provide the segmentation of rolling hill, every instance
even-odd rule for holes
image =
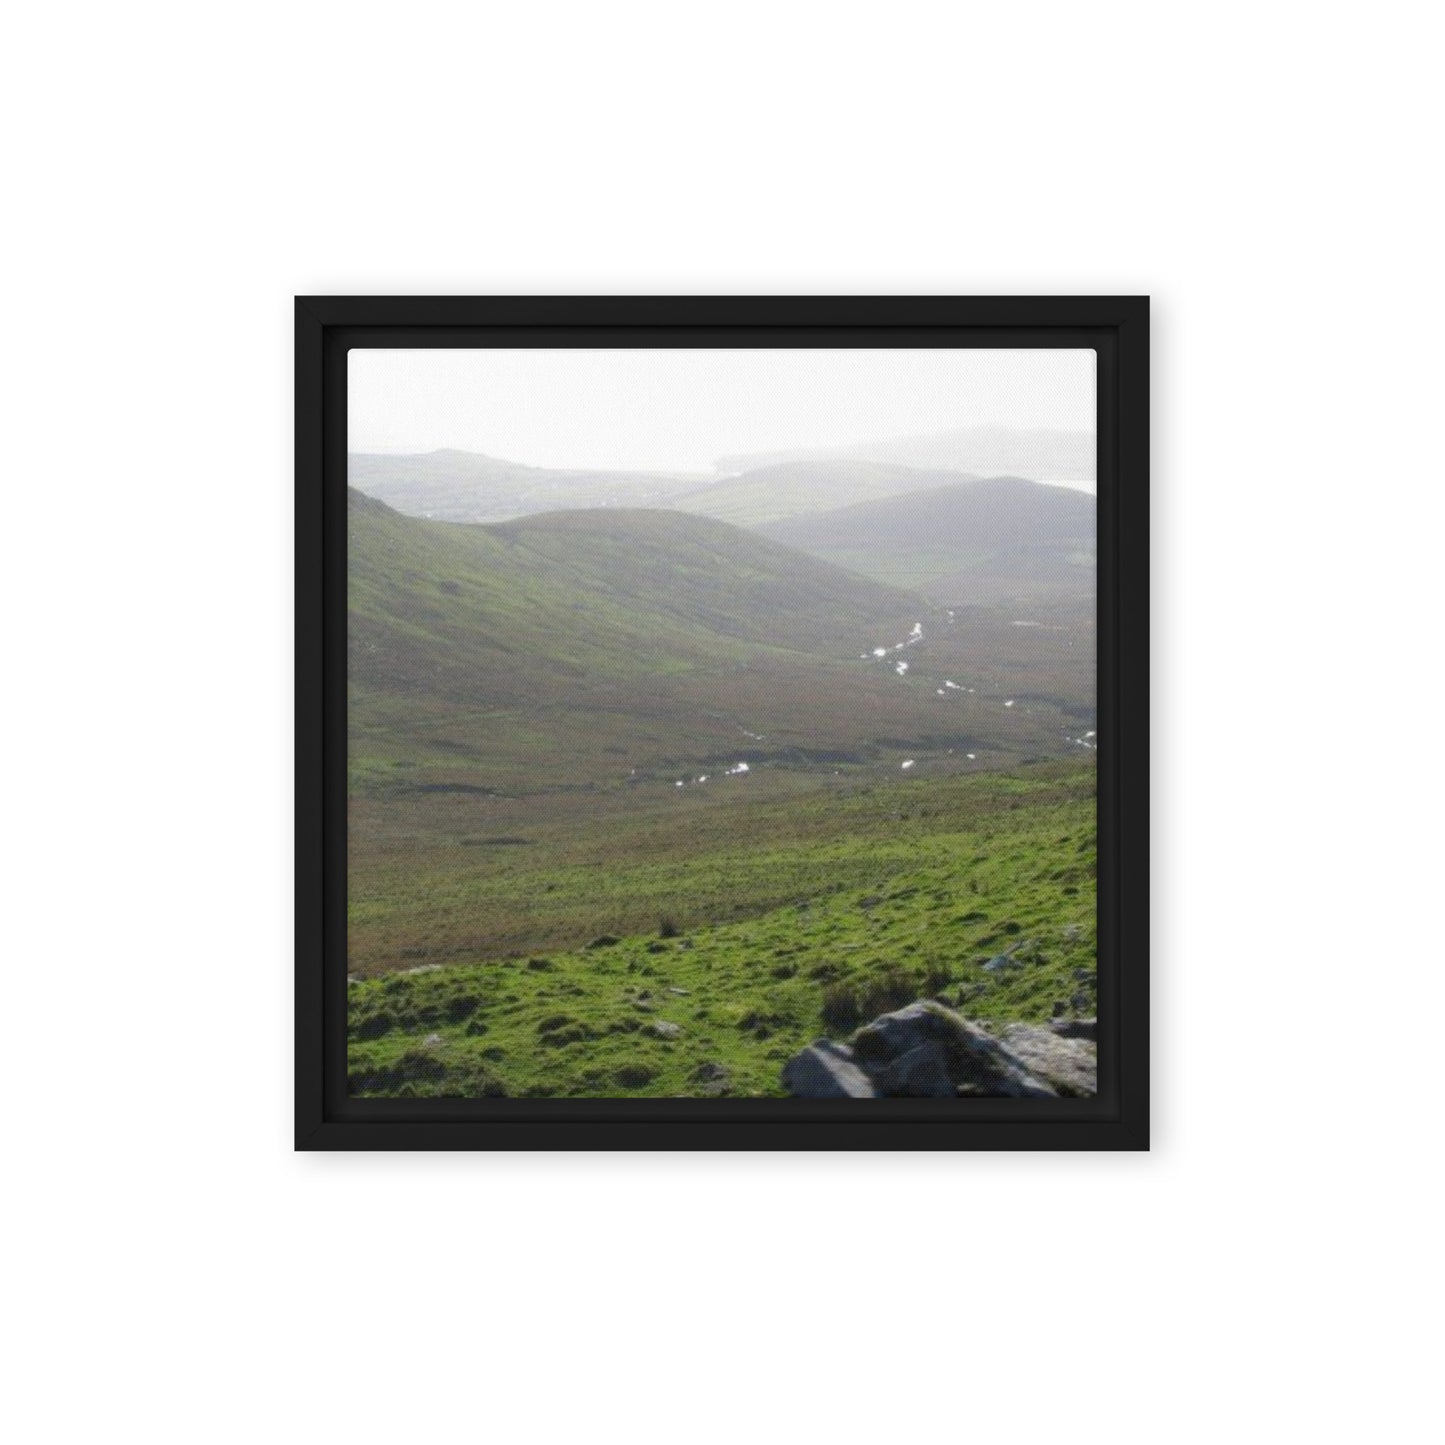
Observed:
[[[993,605],[1006,602],[1093,598],[1095,586],[1095,500],[1084,492],[1007,477],[971,480],[766,524],[758,529],[763,535],[888,584],[916,590],[940,602]]]
[[[797,768],[847,766],[887,755],[954,749],[992,759],[1068,752],[1064,735],[1092,710],[1091,660],[1052,632],[1026,636],[1000,619],[981,617],[964,626],[915,596],[722,522],[673,512],[618,509],[543,514],[486,527],[410,519],[353,490],[349,497],[348,654],[350,765],[353,793],[391,794],[443,790],[508,795],[665,782],[730,766]],[[1001,698],[1016,690],[1038,703],[1006,712]]]
[[[720,522],[675,513],[620,510],[544,514],[494,526],[467,526],[410,519],[353,490],[349,496],[348,673],[352,785],[386,791],[453,786],[512,793],[586,786],[737,759],[764,734],[775,748],[854,745],[874,713],[896,726],[907,709],[882,677],[864,677],[859,709],[849,710],[859,650],[879,636],[904,636],[916,618],[919,600]]]
[[[486,527],[411,520],[352,489],[349,496],[349,628],[351,685],[358,688],[461,702],[495,702],[499,697],[571,695],[576,688],[778,655],[853,656],[860,639],[904,627],[918,607],[917,599],[723,523],[661,511],[605,510],[547,513]]]

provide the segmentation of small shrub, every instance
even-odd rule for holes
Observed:
[[[658,936],[663,939],[669,939],[677,937],[680,931],[679,927],[675,919],[669,915],[665,915],[659,919]]]
[[[862,990],[859,1003],[863,1017],[870,1018],[895,1010],[914,1000],[920,993],[918,982],[910,974],[894,967],[881,977],[869,981]]]
[[[624,1088],[640,1088],[651,1082],[656,1076],[656,1070],[644,1065],[629,1065],[616,1070],[613,1077],[617,1085]]]
[[[406,1077],[420,1080],[441,1079],[446,1073],[445,1063],[424,1049],[412,1048],[400,1056],[395,1065],[396,1070]]]
[[[561,1048],[598,1037],[597,1032],[588,1025],[565,1015],[558,1015],[543,1021],[537,1027],[540,1044],[553,1048]]]
[[[832,1032],[849,1032],[861,1021],[858,997],[853,987],[847,983],[830,983],[823,989],[822,1016],[825,1026]]]
[[[438,1093],[447,1075],[446,1065],[426,1050],[413,1048],[388,1065],[353,1070],[348,1077],[349,1092],[356,1094],[375,1094],[400,1097],[412,1097]]]
[[[359,1040],[369,1040],[381,1037],[398,1026],[398,1020],[390,1011],[383,1009],[360,1020],[352,1030],[353,1036]]]

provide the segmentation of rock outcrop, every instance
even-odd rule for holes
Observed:
[[[784,1085],[793,1096],[809,1098],[870,1098],[879,1096],[879,1091],[855,1062],[852,1050],[824,1039],[804,1049],[785,1064],[782,1075]]]
[[[1090,1038],[1065,1035],[1053,1027],[1017,1023],[1004,1026],[999,1034],[1005,1048],[1035,1076],[1049,1083],[1058,1095],[1068,1097],[1086,1097],[1097,1093],[1097,1044]]]
[[[783,1085],[794,1097],[1084,1097],[1097,1093],[1097,1047],[1093,1020],[1055,1020],[1051,1025],[1008,1024],[992,1029],[961,1016],[936,1000],[921,1000],[876,1018],[858,1030],[850,1046],[820,1039],[790,1059],[783,1069]]]

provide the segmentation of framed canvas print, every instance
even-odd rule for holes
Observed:
[[[1147,662],[1148,307],[1146,298],[306,298],[296,300],[297,771],[296,1146],[323,1149],[1079,1149],[1148,1147]]]

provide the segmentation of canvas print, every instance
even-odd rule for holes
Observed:
[[[528,348],[353,349],[348,356],[348,1093],[359,1098],[829,1098],[1090,1096],[1096,1092],[1096,737],[1095,352],[1018,348]]]

